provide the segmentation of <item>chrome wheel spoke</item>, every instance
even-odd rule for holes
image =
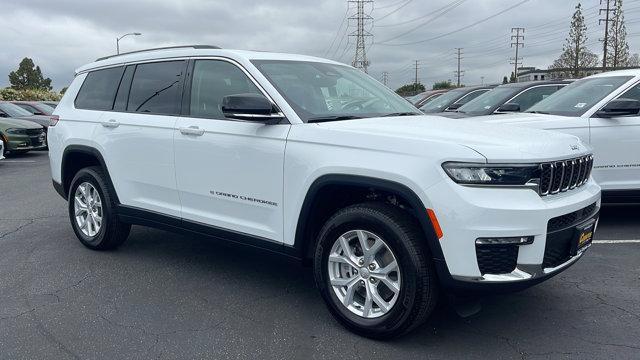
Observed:
[[[99,233],[102,225],[102,205],[99,193],[95,187],[90,182],[84,182],[77,187],[74,196],[74,212],[77,226],[84,235],[92,237]]]
[[[390,304],[383,299],[380,295],[376,286],[374,285],[370,285],[370,289],[371,297],[373,301],[379,308],[382,312],[383,313],[387,313],[391,308]]]
[[[329,284],[342,306],[357,315],[366,318],[376,318],[382,316],[391,310],[399,297],[401,280],[399,266],[391,249],[382,238],[366,230],[351,230],[336,239],[329,253],[328,262]]]

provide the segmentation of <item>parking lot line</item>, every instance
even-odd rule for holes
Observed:
[[[630,239],[626,240],[594,240],[593,243],[598,244],[615,244],[634,243],[640,243],[640,239]]]
[[[0,163],[34,163],[37,161],[33,160],[4,160]]]

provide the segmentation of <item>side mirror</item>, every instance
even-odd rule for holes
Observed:
[[[611,101],[598,111],[596,112],[596,116],[603,118],[609,118],[614,117],[625,116],[638,115],[640,112],[640,101],[633,99],[620,98]]]
[[[520,107],[518,103],[505,103],[497,109],[497,112],[519,112],[521,111]]]
[[[459,109],[464,104],[460,103],[453,103],[455,104],[451,104],[445,111],[455,111]]]
[[[32,114],[34,115],[45,115],[43,112],[37,111]]]
[[[259,94],[245,93],[247,94],[234,94],[223,97],[221,109],[225,117],[235,119],[251,121],[262,122],[269,124],[278,124],[284,117],[267,98]]]

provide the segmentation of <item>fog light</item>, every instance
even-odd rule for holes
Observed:
[[[525,245],[532,244],[534,240],[534,236],[526,236],[524,237],[506,237],[484,238],[478,238],[475,243],[478,245],[504,245],[508,244],[517,245]]]

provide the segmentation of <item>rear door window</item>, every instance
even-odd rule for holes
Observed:
[[[126,108],[128,112],[135,112],[168,115],[178,115],[180,111],[181,95],[181,87],[186,67],[186,61],[169,61],[167,62],[158,62],[142,64],[137,65],[134,73],[129,95],[128,103]]]
[[[80,109],[97,110],[111,110],[113,106],[115,95],[123,73],[124,67],[116,67],[106,69],[93,71],[88,73],[75,100],[75,107]]]
[[[550,85],[548,86],[540,86],[531,88],[525,91],[508,102],[511,103],[517,103],[520,107],[520,111],[524,111],[527,110],[534,105],[557,91],[560,87],[557,85]]]

